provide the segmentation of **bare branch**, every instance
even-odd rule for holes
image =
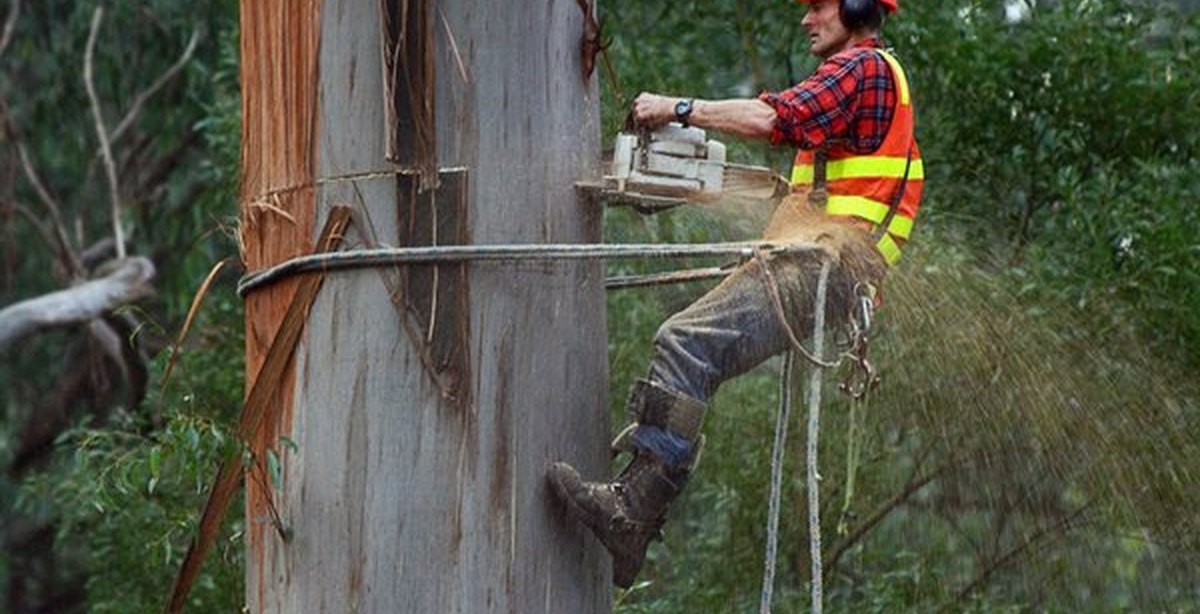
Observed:
[[[137,95],[132,105],[110,135],[108,141],[110,146],[119,140],[136,119],[144,103],[180,73],[193,56],[200,38],[200,31],[195,28],[186,47],[180,58],[146,89]]]
[[[112,226],[117,248],[118,258],[125,258],[124,232],[121,225],[121,205],[119,191],[119,184],[109,138],[104,122],[100,101],[96,93],[93,74],[94,62],[94,49],[98,33],[103,17],[103,6],[97,6],[94,12],[85,51],[84,64],[84,81],[92,109],[93,116],[110,190]]]
[[[2,56],[7,47],[10,42],[20,10],[20,0],[12,0],[10,9],[3,28],[2,32],[0,32],[0,56]]]
[[[43,240],[52,251],[58,251],[61,247],[59,243],[58,238],[50,227],[31,210],[26,206],[19,203],[12,203],[13,210],[22,217],[36,229]]]
[[[919,468],[912,474],[904,487],[892,497],[881,505],[849,535],[833,549],[826,565],[825,577],[831,576],[835,570],[841,558],[851,547],[865,536],[891,513],[899,508],[926,485],[936,479],[950,467],[953,463],[948,463],[923,476],[918,476],[916,472]]]
[[[1092,499],[1085,503],[1072,513],[1065,515],[1056,522],[1050,525],[1041,527],[1025,537],[1017,544],[1007,552],[995,558],[970,582],[959,592],[956,598],[956,603],[960,604],[979,588],[988,582],[991,576],[1037,544],[1045,538],[1059,532],[1065,534],[1077,526],[1076,520],[1086,512],[1096,500]]]
[[[87,322],[88,332],[104,354],[117,368],[123,381],[131,381],[130,368],[125,359],[125,355],[122,348],[124,341],[121,335],[117,333],[111,325],[102,318],[95,318]]]
[[[71,246],[58,204],[41,181],[34,167],[23,142],[17,141],[17,147],[19,156],[27,179],[46,208],[50,216],[59,248],[61,258],[68,270],[77,275],[82,275],[83,270]]]
[[[0,311],[0,352],[22,338],[42,329],[88,321],[119,306],[145,297],[150,291],[149,283],[155,273],[154,265],[146,258],[134,257],[118,262],[118,268],[106,277],[14,304]]]

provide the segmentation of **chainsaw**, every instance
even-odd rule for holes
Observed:
[[[782,180],[766,168],[734,164],[726,161],[726,146],[719,141],[708,139],[704,130],[671,123],[654,131],[635,133],[623,132],[617,135],[608,172],[600,184],[580,184],[584,188],[590,188],[611,202],[629,204],[645,212],[659,211],[690,202],[718,201],[731,196],[766,200],[777,196]]]

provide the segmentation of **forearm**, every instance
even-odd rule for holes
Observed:
[[[692,125],[702,128],[730,134],[743,138],[763,140],[768,140],[773,129],[776,116],[774,108],[760,100],[752,99],[731,99],[717,101],[695,100],[690,121]]]
[[[732,99],[719,101],[699,100],[694,101],[689,123],[698,127],[731,134],[743,138],[768,140],[773,130],[776,116],[774,107],[757,99]],[[635,120],[644,127],[654,129],[676,119],[675,106],[682,98],[643,93],[634,101],[633,112]]]

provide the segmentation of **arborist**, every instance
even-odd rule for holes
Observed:
[[[810,51],[823,60],[812,76],[784,91],[763,93],[755,99],[704,100],[643,93],[634,101],[632,113],[639,126],[652,129],[672,121],[798,148],[791,176],[792,193],[779,204],[765,232],[765,239],[777,242],[810,242],[825,249],[812,255],[760,256],[742,265],[715,288],[662,324],[654,340],[655,354],[647,377],[635,384],[627,409],[634,422],[614,445],[633,452],[633,458],[612,482],[585,482],[570,464],[552,464],[547,479],[570,513],[588,527],[612,555],[614,584],[629,588],[642,567],[648,543],[659,535],[670,503],[682,492],[703,442],[701,432],[708,401],[721,383],[792,347],[795,332],[812,330],[816,277],[828,260],[829,326],[847,326],[859,298],[879,285],[910,234],[921,198],[924,170],[914,135],[914,115],[908,82],[899,61],[887,50],[879,34],[886,16],[899,9],[897,0],[797,0],[808,5],[802,24],[809,37]]]

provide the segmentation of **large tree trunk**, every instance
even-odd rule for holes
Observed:
[[[599,546],[564,519],[547,494],[543,471],[551,460],[568,459],[597,476],[607,462],[607,361],[602,267],[594,264],[558,263],[519,266],[491,263],[330,273],[314,307],[277,418],[254,446],[258,462],[247,480],[248,597],[250,612],[522,612],[584,613],[610,610],[608,559]],[[243,232],[246,265],[254,269],[312,249],[317,224],[334,203],[351,203],[358,211],[345,245],[599,242],[600,216],[577,198],[572,183],[595,174],[598,157],[598,90],[579,70],[583,16],[576,2],[512,1],[243,0],[244,189]],[[287,282],[256,292],[247,302],[248,376],[253,378],[295,285]],[[282,458],[280,478],[270,476],[267,448]]]

